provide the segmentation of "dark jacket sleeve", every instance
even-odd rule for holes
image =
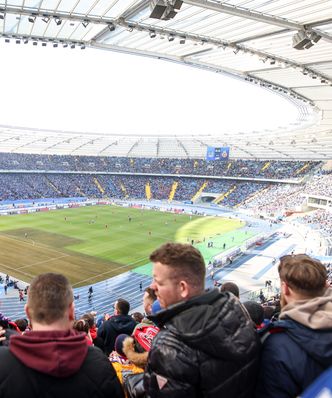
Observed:
[[[124,382],[124,387],[128,398],[143,398],[146,396],[143,381],[144,373],[141,373],[137,374],[132,374],[127,376]]]
[[[144,385],[147,397],[152,398],[161,398],[165,397],[180,398],[184,397],[189,398],[196,396],[195,387],[195,381],[199,382],[199,368],[195,351],[182,343],[173,335],[164,331],[160,331],[153,341],[153,345],[149,355],[148,363],[144,377]]]
[[[259,377],[256,390],[255,398],[293,398],[297,396],[301,393],[301,389],[296,380],[297,378],[298,367],[296,363],[294,363],[294,354],[296,357],[296,362],[301,363],[301,354],[295,345],[284,332],[269,335],[263,345]],[[304,366],[303,362],[300,366]]]
[[[104,340],[105,338],[105,322],[101,324],[97,331],[97,336]]]
[[[108,358],[104,355],[100,349],[93,347],[89,347],[88,354],[88,360],[86,360],[82,368],[84,372],[84,376],[91,379],[91,374],[94,374],[94,382],[98,387],[99,397],[124,398],[124,392],[120,382],[112,365]]]

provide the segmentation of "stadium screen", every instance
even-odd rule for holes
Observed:
[[[230,147],[208,147],[207,150],[206,160],[208,161],[217,160],[228,160],[229,158]]]

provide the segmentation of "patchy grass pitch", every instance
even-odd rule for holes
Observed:
[[[29,282],[36,274],[52,271],[65,274],[74,286],[88,285],[135,268],[140,272],[139,267],[148,263],[149,254],[160,245],[168,241],[190,242],[194,239],[200,249],[205,252],[203,240],[214,236],[218,240],[225,236],[226,241],[238,244],[238,239],[234,240],[234,236],[239,237],[244,222],[216,217],[198,217],[145,210],[107,206],[95,206],[19,215],[0,217],[0,271]],[[203,253],[206,259],[212,252]],[[250,236],[246,235],[241,242]]]

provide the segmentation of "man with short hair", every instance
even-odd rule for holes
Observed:
[[[152,307],[153,303],[157,300],[157,297],[154,290],[150,287],[146,287],[144,292],[143,299],[143,306],[145,314],[145,315],[149,315],[152,314]]]
[[[147,362],[148,354],[150,350],[152,341],[160,330],[153,324],[154,323],[145,316],[141,322],[137,324],[132,334],[132,338],[129,340],[125,340],[123,346],[123,350],[126,356],[131,362],[140,367],[144,368]],[[152,305],[157,299],[156,295],[154,291],[151,287],[147,287],[144,292],[143,299],[143,304],[145,315],[147,316],[152,314]],[[134,346],[134,339],[136,344]]]
[[[251,321],[239,302],[234,296],[226,292],[222,293],[217,289],[204,293],[205,265],[201,253],[192,245],[176,243],[167,243],[152,253],[150,259],[153,263],[153,281],[151,285],[155,292],[163,310],[150,317],[161,329],[153,341],[144,378],[145,391],[148,398],[163,397],[181,398],[202,397],[217,398],[221,397],[234,398],[251,398],[254,389],[258,364],[259,343]]]
[[[238,299],[240,295],[239,290],[239,289],[238,285],[233,282],[227,282],[223,283],[220,289],[222,291],[226,291],[230,292],[236,296]]]
[[[264,335],[264,340],[260,375],[256,393],[256,398],[293,398],[298,396],[326,369],[332,365],[332,289],[326,285],[327,273],[325,268],[319,261],[304,254],[282,256],[278,269],[281,286],[281,312],[278,321],[271,324],[268,330],[269,333]]]
[[[102,338],[104,342],[104,351],[108,356],[114,349],[115,341],[118,335],[122,334],[126,334],[131,335],[136,325],[135,320],[128,314],[130,309],[130,305],[128,301],[120,298],[114,303],[114,315],[102,324],[98,329],[98,337]]]
[[[9,347],[0,347],[0,395],[5,398],[38,397],[94,397],[123,397],[123,393],[115,372],[108,360],[99,349],[87,346],[84,334],[79,334],[72,329],[74,313],[73,293],[69,282],[63,275],[50,273],[37,276],[31,283],[25,310],[32,326],[32,330],[22,335],[11,336]]]

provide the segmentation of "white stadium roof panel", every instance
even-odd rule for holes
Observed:
[[[0,34],[5,40],[30,41],[44,45],[62,45],[86,47],[150,56],[220,73],[254,84],[286,98],[298,107],[298,120],[292,124],[268,131],[241,132],[228,134],[220,127],[220,135],[209,136],[205,133],[187,137],[169,132],[168,137],[154,135],[145,140],[138,136],[125,136],[67,132],[18,128],[14,126],[0,127],[0,150],[37,153],[87,154],[104,156],[189,157],[203,157],[207,145],[226,144],[232,146],[232,157],[324,159],[332,156],[332,9],[330,0],[264,0],[219,2],[208,0],[184,0],[179,10],[172,8],[176,0],[169,0],[170,10],[175,11],[164,20],[165,13],[151,19],[150,14],[156,3],[163,5],[164,0],[12,0],[0,2]]]

